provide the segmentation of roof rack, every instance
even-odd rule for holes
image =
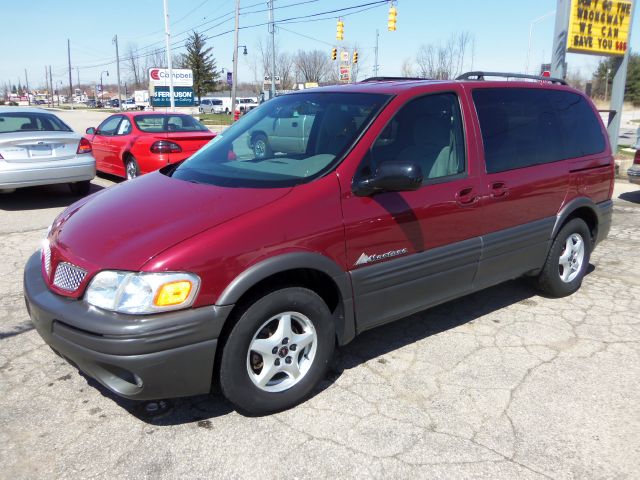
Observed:
[[[545,81],[562,85],[568,85],[566,81],[562,79],[551,77],[546,77],[535,75],[522,74],[518,73],[494,72],[474,71],[465,73],[457,77],[456,80],[478,80],[483,81],[487,77],[517,78],[518,79],[528,79],[541,81]]]
[[[374,82],[381,81],[419,81],[430,80],[426,78],[412,77],[401,77],[381,76],[376,77],[370,77],[363,80],[358,83]]]

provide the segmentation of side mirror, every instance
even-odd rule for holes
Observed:
[[[407,163],[383,162],[379,166],[375,173],[370,177],[359,180],[353,183],[352,190],[356,196],[369,196],[383,192],[389,192],[412,191],[417,190],[422,186],[423,176],[421,169],[417,164]]]
[[[94,135],[96,133],[96,129],[94,127],[90,127],[86,129],[85,133],[90,135]]]

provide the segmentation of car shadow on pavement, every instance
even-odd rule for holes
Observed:
[[[38,210],[43,209],[65,207],[83,198],[71,193],[67,184],[56,184],[54,185],[31,187],[17,189],[13,192],[0,194],[0,210],[13,211]],[[92,182],[89,194],[102,190],[104,187]]]
[[[481,317],[493,313],[513,304],[520,303],[527,306],[535,306],[539,301],[535,298],[540,295],[526,279],[518,279],[483,290],[362,333],[352,342],[336,351],[335,358],[324,380],[315,388],[310,397],[314,397],[333,385],[345,371],[355,368],[374,360],[383,365],[394,361],[393,356],[384,358],[394,351],[429,337],[465,324],[472,324]],[[213,427],[212,419],[229,414],[235,410],[233,405],[225,399],[219,391],[219,387],[215,385],[211,394],[167,400],[144,402],[125,399],[116,395],[91,378],[85,376],[89,385],[98,390],[137,418],[149,424],[157,426],[169,426],[190,423],[196,423],[198,427],[209,429]],[[596,268],[590,264],[586,275],[591,274]],[[499,324],[501,321],[498,315],[492,322]]]
[[[619,195],[619,198],[626,201],[634,203],[640,204],[640,190],[635,190],[637,191],[627,192],[623,193]]]

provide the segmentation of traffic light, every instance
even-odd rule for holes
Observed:
[[[344,23],[340,18],[337,23],[336,38],[338,40],[343,40],[344,38]]]
[[[353,59],[352,63],[355,64],[358,62],[358,52],[356,51],[354,51],[353,55]]]
[[[332,50],[332,60],[334,60],[334,62],[337,58],[337,48],[334,47]]]
[[[396,30],[397,14],[397,10],[393,3],[389,10],[388,19],[388,31],[394,31]]]

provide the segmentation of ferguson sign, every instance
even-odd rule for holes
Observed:
[[[149,82],[150,86],[170,86],[170,81],[169,70],[164,68],[149,68]],[[193,86],[193,74],[191,69],[172,69],[173,83],[174,86],[180,86],[189,87]]]

